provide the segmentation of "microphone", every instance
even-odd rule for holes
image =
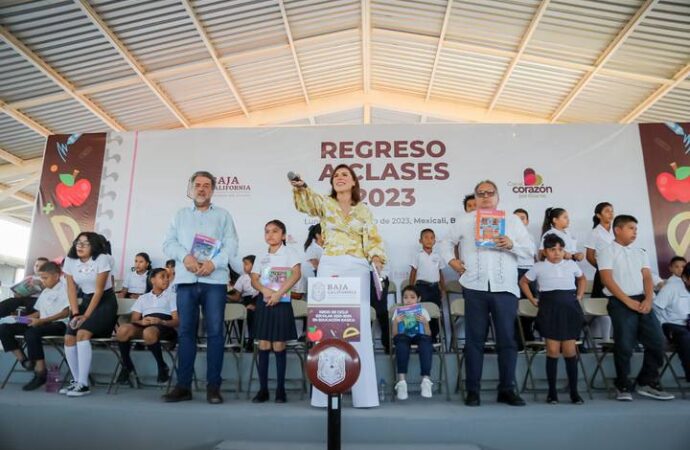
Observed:
[[[303,181],[300,176],[292,171],[290,171],[287,173],[287,177],[289,181],[294,182]],[[307,187],[307,185],[308,184],[304,183],[304,187]]]

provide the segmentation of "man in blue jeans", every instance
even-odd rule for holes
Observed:
[[[461,216],[451,228],[442,248],[442,256],[454,270],[460,274],[460,282],[463,287],[465,306],[466,344],[465,348],[466,392],[465,405],[470,406],[480,406],[479,392],[483,365],[484,348],[490,316],[495,328],[499,370],[498,402],[514,406],[524,406],[525,403],[516,391],[515,376],[517,349],[515,334],[519,291],[517,278],[518,258],[533,254],[528,232],[518,217],[513,214],[505,214],[505,232],[494,238],[492,247],[477,246],[475,240],[475,227],[478,211]],[[477,184],[474,191],[478,210],[495,210],[500,198],[496,184],[488,179]],[[462,262],[455,256],[453,248],[459,244]]]
[[[237,256],[238,238],[233,220],[229,212],[212,204],[211,200],[217,181],[208,171],[197,171],[190,178],[188,195],[194,200],[193,206],[184,208],[177,212],[168,231],[163,247],[166,256],[175,260],[177,269],[175,279],[177,294],[177,305],[180,322],[178,333],[178,355],[177,384],[171,392],[163,396],[165,402],[192,400],[191,386],[196,354],[196,339],[199,317],[199,307],[202,307],[207,335],[207,401],[212,404],[221,404],[223,400],[220,394],[221,374],[224,352],[223,324],[226,301],[226,288],[229,278],[228,263]],[[204,245],[200,245],[200,236],[207,241]]]

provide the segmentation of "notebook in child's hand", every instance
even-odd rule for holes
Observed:
[[[43,291],[43,286],[39,278],[36,278],[32,276],[29,276],[9,288],[19,297],[29,297],[39,293]]]
[[[407,335],[413,337],[418,334],[424,334],[424,329],[423,324],[418,321],[417,316],[422,315],[422,305],[418,303],[410,305],[400,306],[396,308],[396,317],[403,317],[398,323],[398,333]]]
[[[505,211],[501,210],[482,209],[478,210],[477,209],[475,231],[475,243],[477,247],[494,248],[496,247],[494,239],[505,235]]]
[[[31,322],[30,318],[22,316],[5,316],[7,317],[0,318],[0,324],[22,324],[27,325]]]
[[[190,254],[199,262],[205,262],[214,258],[220,251],[222,245],[222,241],[200,234],[195,234]]]
[[[266,267],[262,269],[261,280],[261,284],[266,287],[277,292],[292,275],[292,267]],[[280,303],[285,302],[287,303],[291,302],[291,290],[289,290],[281,296]]]

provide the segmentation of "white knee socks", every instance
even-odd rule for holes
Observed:
[[[77,342],[78,364],[78,382],[83,386],[89,386],[88,376],[92,359],[92,350],[91,343],[87,340],[83,341]]]
[[[73,380],[78,381],[79,370],[79,366],[77,352],[77,345],[73,346],[64,346],[65,352],[65,356],[70,370],[72,375]]]

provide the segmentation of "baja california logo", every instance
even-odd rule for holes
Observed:
[[[216,182],[215,194],[222,196],[247,196],[251,195],[252,188],[251,184],[241,181],[237,176],[231,175],[226,176],[221,176],[217,177]]]

